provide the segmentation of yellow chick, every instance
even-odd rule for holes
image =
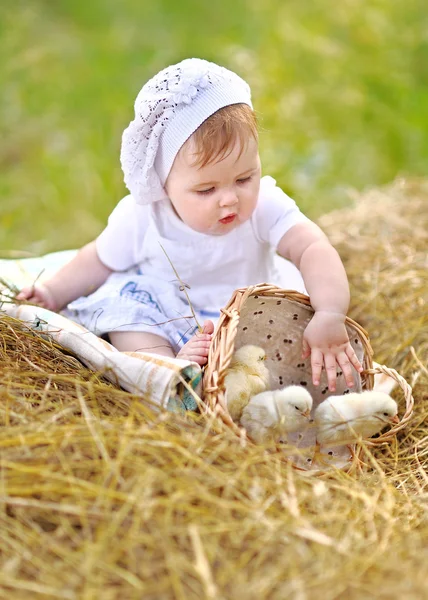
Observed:
[[[316,408],[314,415],[314,419],[317,430],[317,444],[332,444],[337,445],[345,442],[347,443],[360,437],[369,438],[382,430],[387,425],[399,423],[397,412],[397,404],[389,395],[383,392],[371,391],[366,391],[361,393],[351,393],[346,395],[329,397]]]
[[[280,389],[264,392],[252,397],[242,412],[241,423],[252,440],[257,443],[266,443],[270,441],[278,442],[283,435],[305,429],[308,425],[313,401],[309,392],[302,387],[293,385]]]
[[[252,396],[266,390],[269,385],[269,371],[265,365],[266,355],[265,351],[260,347],[252,345],[245,345],[235,351],[233,355],[225,376],[226,404],[231,417],[235,422],[239,422],[244,408]]]

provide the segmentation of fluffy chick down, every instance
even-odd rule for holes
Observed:
[[[245,345],[238,349],[233,355],[225,376],[226,404],[231,417],[235,422],[239,422],[243,410],[248,403],[251,397],[268,389],[270,380],[269,371],[266,366],[266,354],[263,348],[253,345]]]
[[[302,387],[293,385],[280,389],[268,391],[253,396],[243,410],[241,420],[241,424],[246,430],[250,438],[256,443],[278,442],[283,435],[305,429],[308,425],[313,402],[310,393]]]
[[[398,423],[397,404],[389,395],[383,392],[371,391],[365,391],[361,393],[352,393],[340,396],[333,396],[328,398],[317,407],[314,414],[314,419],[317,430],[317,444],[338,444],[352,441],[359,438],[367,438],[371,437],[389,425]]]

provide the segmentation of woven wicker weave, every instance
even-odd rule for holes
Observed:
[[[310,360],[301,359],[302,338],[303,332],[313,313],[308,296],[291,290],[285,290],[269,284],[261,284],[247,288],[238,289],[224,309],[214,333],[204,377],[204,400],[210,409],[216,412],[239,437],[245,437],[245,430],[233,421],[228,413],[225,400],[224,377],[234,351],[245,344],[255,344],[264,348],[267,355],[267,366],[271,375],[272,389],[294,384],[304,386],[311,393],[314,402],[313,411],[329,394],[324,369],[319,387],[313,387]],[[366,442],[372,446],[391,441],[399,430],[403,429],[411,417],[413,409],[412,390],[405,380],[395,371],[384,366],[373,367],[372,351],[367,334],[364,329],[351,319],[347,318],[346,325],[351,343],[364,368],[362,376],[354,371],[354,386],[351,391],[372,390],[375,373],[382,373],[394,379],[403,391],[406,407],[399,423],[385,433]],[[294,445],[300,449],[294,460],[296,467],[308,470],[314,467],[309,451],[315,444],[316,432],[313,427],[304,433],[293,434],[290,438]],[[325,451],[325,459],[329,464],[342,468],[349,466],[352,453],[347,445]],[[341,395],[349,391],[342,373],[338,368],[337,377],[337,389],[334,395]],[[301,450],[305,448],[309,449],[306,453]]]

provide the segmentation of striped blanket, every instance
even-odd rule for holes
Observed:
[[[10,287],[20,288],[32,284],[38,277],[41,282],[48,278],[64,264],[71,259],[76,251],[65,251],[34,258],[0,260],[0,277],[4,283],[0,290],[0,308],[1,312],[24,322],[35,331],[50,337],[81,360],[87,367],[97,372],[102,372],[106,378],[118,384],[127,391],[142,395],[161,407],[174,411],[197,409],[197,398],[201,392],[202,370],[196,363],[183,360],[164,357],[149,353],[132,353],[120,352],[110,344],[74,322],[61,315],[39,307],[28,305],[17,305],[10,302]]]

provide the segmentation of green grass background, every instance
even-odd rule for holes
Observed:
[[[131,119],[134,99],[143,83],[162,67],[190,56],[206,57],[237,71],[250,83],[262,127],[261,150],[264,172],[273,176],[311,217],[350,202],[349,190],[384,184],[399,175],[424,175],[428,164],[428,15],[425,0],[342,0],[338,3],[325,0],[156,0],[0,0],[0,252],[21,251],[37,253],[80,246],[98,234],[115,204],[125,193],[119,159],[121,133]]]

